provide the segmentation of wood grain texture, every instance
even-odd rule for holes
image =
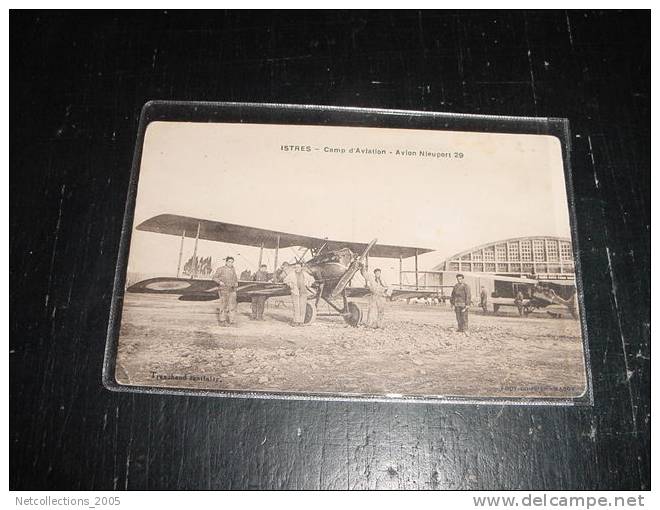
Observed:
[[[617,489],[650,488],[650,14],[646,12],[418,12],[147,14],[13,12],[10,16],[10,164],[11,170],[10,487],[14,489],[290,489],[294,488],[517,489]],[[568,117],[572,124],[574,181],[595,394],[594,408],[562,408],[229,400],[110,393],[101,386],[101,369],[113,278],[138,117],[142,105],[149,99],[213,100],[324,104],[492,114]]]

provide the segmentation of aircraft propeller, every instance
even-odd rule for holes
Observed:
[[[365,248],[360,256],[355,259],[349,266],[349,267],[339,280],[337,284],[330,295],[331,300],[338,297],[344,290],[353,277],[362,265],[372,247],[376,244],[378,238],[374,238]]]

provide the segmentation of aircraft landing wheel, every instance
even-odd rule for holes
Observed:
[[[350,302],[347,305],[347,315],[344,315],[345,322],[351,326],[356,327],[359,325],[362,319],[362,311],[356,303]]]
[[[311,323],[315,320],[317,312],[315,304],[312,302],[307,302],[306,307],[304,321],[305,324],[309,324]]]

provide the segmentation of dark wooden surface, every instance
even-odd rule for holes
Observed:
[[[174,13],[108,15],[11,13],[10,254],[11,315],[10,326],[10,487],[14,489],[344,488],[606,489],[649,488],[650,477],[650,16],[647,12],[313,13],[183,15]],[[228,400],[110,393],[101,386],[101,367],[114,270],[139,110],[150,99],[253,101],[383,107],[474,113],[567,117],[571,120],[581,264],[583,268],[595,394],[595,407],[561,408]]]

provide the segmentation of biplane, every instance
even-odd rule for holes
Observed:
[[[493,310],[496,314],[501,307],[519,307],[516,295],[520,289],[524,297],[520,303],[525,317],[536,310],[542,309],[554,316],[559,316],[567,311],[574,318],[578,318],[577,290],[573,279],[560,280],[542,280],[531,277],[508,276],[493,274],[463,272],[462,274],[479,279],[491,279],[494,283],[494,290],[489,301],[493,306]],[[457,274],[459,272],[443,271],[444,274]]]
[[[357,326],[362,321],[362,309],[351,299],[366,296],[369,292],[367,288],[350,286],[352,279],[362,266],[368,264],[368,257],[389,258],[398,258],[401,266],[403,260],[414,256],[416,268],[418,255],[433,251],[432,249],[378,244],[376,238],[367,244],[331,240],[172,214],[160,214],[139,224],[135,229],[142,231],[181,236],[177,277],[157,277],[138,282],[128,287],[126,292],[178,295],[181,301],[207,301],[218,299],[218,285],[210,278],[179,278],[184,241],[186,237],[195,239],[194,258],[199,239],[260,248],[259,267],[262,261],[265,248],[274,250],[273,274],[277,271],[279,250],[288,247],[300,247],[305,249],[304,255],[296,260],[314,279],[306,309],[305,323],[312,323],[317,316],[341,316],[350,326]],[[291,295],[287,284],[276,282],[240,281],[237,290],[237,302],[251,301],[253,297],[273,298]],[[406,296],[428,296],[435,292],[391,289],[391,298],[396,298],[399,293]],[[320,301],[326,302],[334,312],[322,313],[317,311]],[[304,261],[307,252],[312,256]]]

